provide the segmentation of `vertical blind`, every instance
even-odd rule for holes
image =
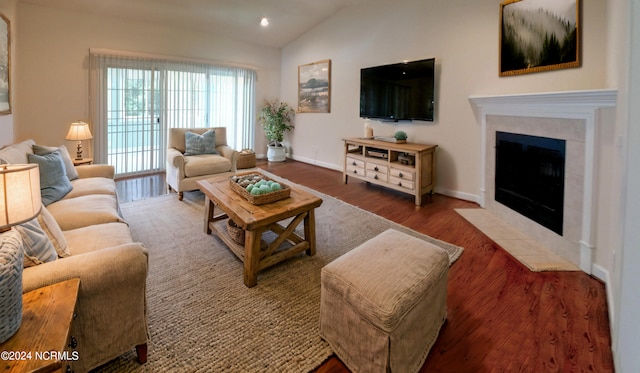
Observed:
[[[163,170],[165,165],[168,128],[226,127],[228,145],[236,149],[253,148],[255,124],[255,85],[257,73],[254,69],[138,55],[122,54],[91,50],[90,55],[90,74],[91,118],[95,138],[94,157],[97,162],[115,165],[117,175],[129,175]]]

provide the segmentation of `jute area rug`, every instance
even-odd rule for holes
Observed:
[[[102,372],[307,372],[317,367],[333,353],[318,334],[321,268],[341,255],[389,228],[400,230],[434,243],[448,251],[452,263],[461,255],[463,248],[434,239],[321,193],[310,191],[320,195],[324,202],[316,211],[317,255],[310,257],[303,254],[259,273],[257,286],[248,289],[243,283],[243,265],[229,249],[214,235],[206,235],[203,231],[204,197],[200,192],[187,193],[181,203],[175,194],[122,204],[122,212],[130,226],[135,240],[144,242],[149,251],[149,273],[147,282],[148,316],[150,333],[148,363],[138,365],[134,350],[95,370]]]

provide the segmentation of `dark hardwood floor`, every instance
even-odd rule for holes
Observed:
[[[167,185],[165,179],[165,172],[160,172],[143,176],[133,177],[127,177],[116,179],[116,185],[119,202],[129,202],[153,197],[168,193]]]
[[[451,266],[448,287],[448,318],[421,371],[466,373],[491,372],[614,372],[605,288],[603,284],[582,272],[556,272],[532,273],[492,241],[460,217],[453,209],[479,207],[473,203],[436,194],[426,197],[421,207],[415,206],[413,197],[352,179],[345,186],[341,173],[295,161],[288,160],[282,163],[258,162],[258,167],[300,184],[307,186],[431,236],[464,247],[465,251],[457,262]],[[141,195],[145,198],[156,193],[132,192],[133,189],[156,185],[161,178],[157,177],[155,182],[141,181],[134,187],[123,187],[129,180],[119,181],[118,185],[121,201],[136,199]],[[325,373],[349,372],[340,360],[333,356],[314,372]],[[127,189],[131,197],[121,194]]]

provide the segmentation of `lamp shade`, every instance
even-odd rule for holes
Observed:
[[[90,131],[89,126],[87,123],[80,121],[76,122],[73,122],[65,139],[70,140],[79,141],[92,139],[92,135]]]
[[[15,164],[10,165],[0,165],[0,233],[14,225],[23,223],[37,216],[41,208],[40,179],[38,165],[34,164],[27,164],[23,165]]]

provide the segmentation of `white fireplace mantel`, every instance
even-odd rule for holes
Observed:
[[[596,169],[597,165],[596,152],[596,141],[598,121],[598,110],[606,108],[615,108],[617,100],[617,90],[607,89],[605,90],[592,90],[540,93],[488,96],[473,96],[469,97],[472,106],[477,120],[481,127],[480,137],[481,143],[480,170],[486,170],[487,164],[485,154],[487,154],[487,117],[492,115],[534,118],[582,119],[585,124],[585,137],[584,188],[582,218],[582,226],[580,244],[580,268],[587,273],[592,273],[593,236],[595,220],[594,212],[595,204]],[[483,208],[486,204],[486,184],[484,172],[481,172],[479,196],[479,203]]]
[[[487,96],[469,96],[478,120],[484,115],[512,115],[517,116],[524,113],[528,116],[562,118],[580,118],[599,109],[616,106],[617,96],[617,90],[609,89],[605,90],[592,90],[557,92],[522,94]]]

